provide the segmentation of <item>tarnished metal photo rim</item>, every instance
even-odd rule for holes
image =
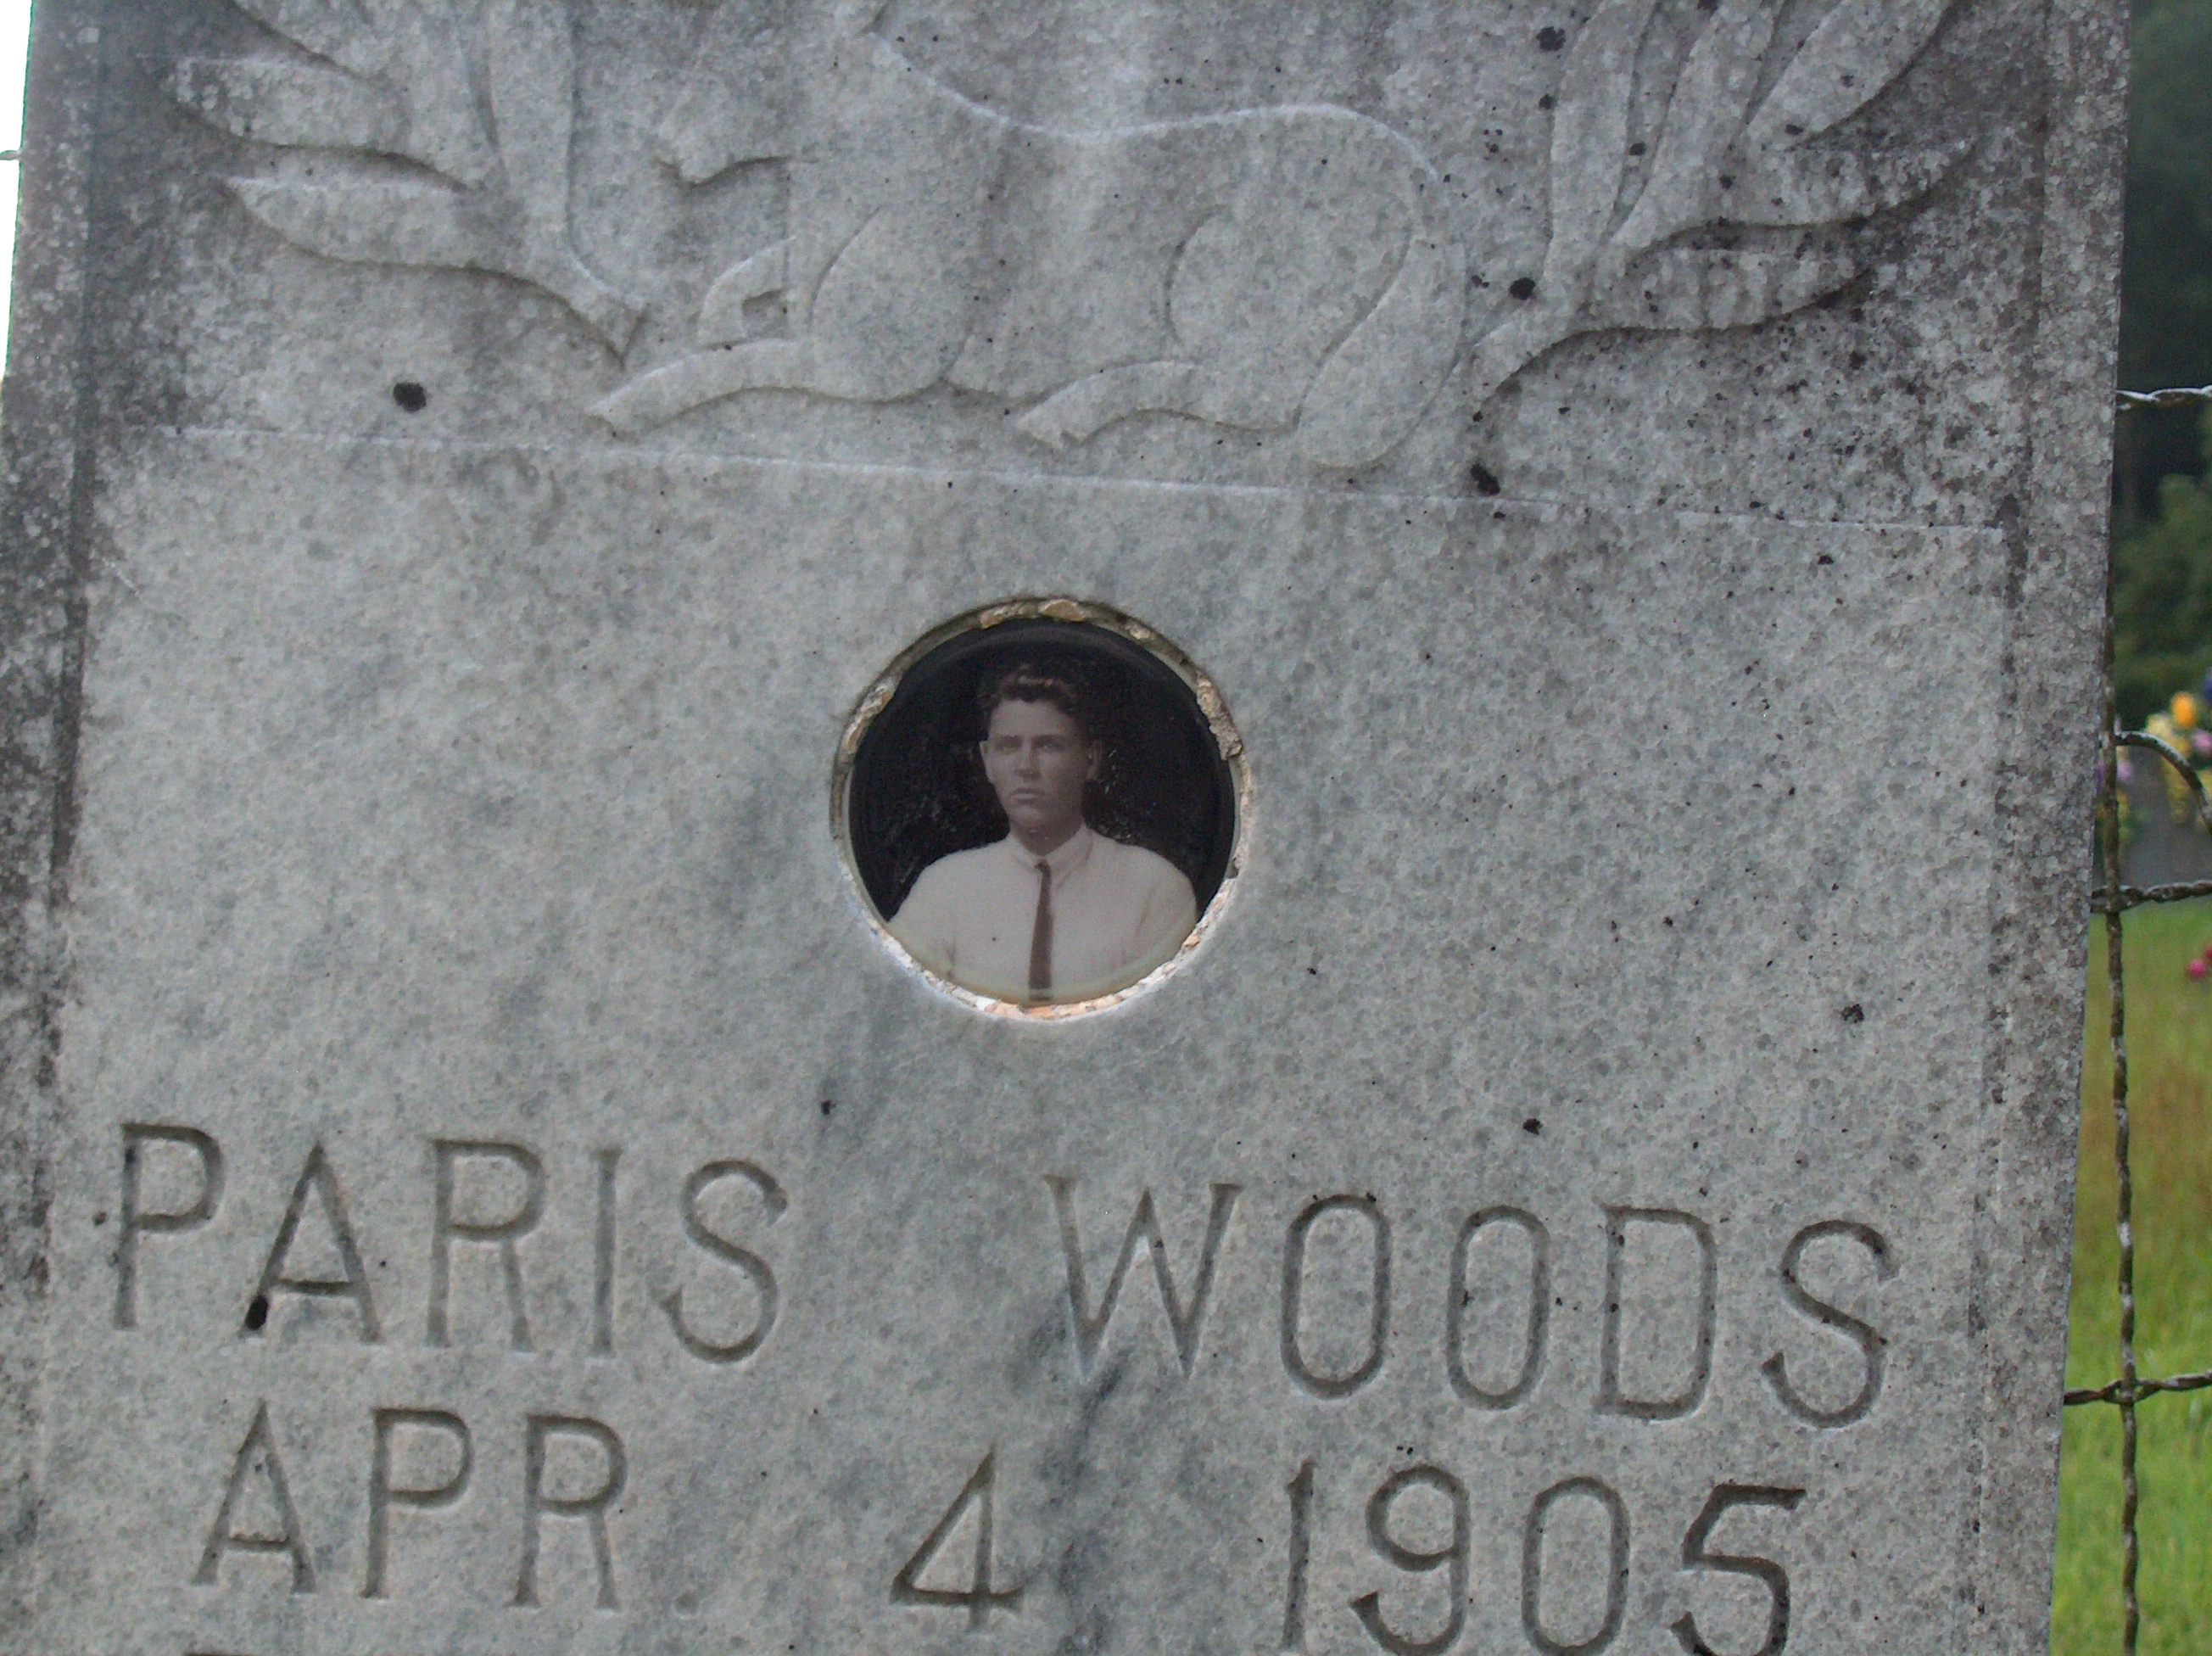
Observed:
[[[885,667],[857,700],[839,740],[831,772],[831,825],[850,897],[861,917],[895,959],[939,995],[979,1014],[1052,1024],[1104,1012],[1149,994],[1189,967],[1213,935],[1231,904],[1249,855],[1253,824],[1253,784],[1247,752],[1219,688],[1187,653],[1151,625],[1107,605],[1065,595],[1006,599],[951,618],[918,637]],[[852,799],[856,764],[869,729],[891,703],[907,674],[945,645],[967,635],[1027,620],[1084,624],[1114,634],[1169,668],[1192,694],[1229,778],[1233,819],[1227,861],[1218,885],[1174,954],[1135,982],[1109,993],[1079,1001],[1028,1005],[972,990],[922,964],[893,935],[863,880],[852,831]]]

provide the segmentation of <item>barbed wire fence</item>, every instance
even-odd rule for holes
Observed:
[[[2103,664],[2105,694],[2095,808],[2103,882],[2092,898],[2092,911],[2104,916],[2109,1010],[2118,1264],[2118,1378],[2101,1386],[2069,1390],[2063,1397],[2066,1407],[2110,1403],[2120,1411],[2123,1656],[2135,1656],[2140,1621],[2136,1409],[2147,1397],[2212,1387],[2212,1371],[2146,1378],[2139,1373],[2136,1344],[2135,1257],[2123,948],[2124,915],[2137,906],[2212,896],[2212,880],[2135,888],[2122,884],[2119,758],[2122,747],[2144,748],[2178,772],[2191,790],[2200,822],[2212,831],[2212,803],[2191,760],[2155,734],[2122,729],[2118,714],[2112,586],[2108,578]],[[2212,405],[2212,386],[2117,393],[2120,413]]]

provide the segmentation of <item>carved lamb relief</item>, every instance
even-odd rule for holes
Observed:
[[[1358,466],[1394,447],[1442,388],[1458,351],[1467,278],[1437,173],[1404,137],[1352,111],[1328,107],[1261,109],[1097,132],[1065,132],[1020,123],[970,101],[921,72],[872,32],[880,0],[832,6],[793,58],[794,117],[776,131],[719,119],[728,106],[702,84],[758,83],[710,42],[659,138],[664,155],[695,183],[740,161],[779,159],[790,164],[788,240],[730,271],[707,296],[698,351],[625,386],[599,411],[620,430],[656,425],[708,400],[767,387],[883,402],[945,382],[1029,403],[1018,429],[1056,447],[1139,412],[1165,411],[1245,429],[1295,431],[1316,465]],[[775,290],[787,295],[792,337],[738,344],[743,299]]]
[[[924,70],[877,31],[887,0],[815,0],[787,29],[758,30],[744,0],[724,0],[653,142],[659,159],[694,186],[751,162],[787,170],[786,234],[720,275],[705,294],[688,353],[629,378],[594,411],[618,433],[646,431],[710,402],[769,389],[880,404],[947,385],[1002,399],[1023,435],[1060,448],[1137,414],[1163,413],[1291,438],[1314,466],[1357,468],[1388,455],[1443,395],[1475,408],[1553,345],[1595,330],[1721,329],[1765,322],[1830,295],[1859,273],[1866,257],[1838,230],[1921,198],[1960,161],[1967,146],[1866,150],[1831,137],[1916,58],[1941,22],[1946,0],[1839,0],[1800,43],[1776,55],[1777,0],[1717,0],[1668,88],[1639,87],[1638,63],[1656,0],[1603,0],[1565,50],[1551,121],[1547,256],[1500,321],[1469,337],[1469,262],[1443,180],[1413,140],[1363,113],[1327,103],[1252,108],[1094,131],[1056,130],[983,106]],[[428,170],[422,182],[232,180],[246,210],[289,240],[332,259],[483,270],[557,295],[619,353],[630,339],[638,308],[576,256],[568,217],[574,53],[565,5],[485,0],[482,28],[462,30],[447,0],[234,0],[331,68],[254,59],[179,64],[173,93],[201,117],[257,143],[398,155]],[[1735,227],[1798,234],[1749,248],[1695,245]],[[756,338],[750,301],[780,297],[787,326]],[[1632,107],[1662,109],[1652,143],[1630,141]]]

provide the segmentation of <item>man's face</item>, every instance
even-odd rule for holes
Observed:
[[[1015,832],[1024,841],[1048,849],[1073,833],[1081,822],[1085,784],[1097,774],[1100,755],[1097,743],[1086,743],[1073,719],[1049,703],[1009,700],[994,710],[981,751],[986,773]]]

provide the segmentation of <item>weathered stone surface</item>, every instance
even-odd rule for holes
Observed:
[[[2056,1471],[2116,222],[2118,16],[2014,0],[1281,5],[623,0],[49,0],[40,8],[7,427],[5,1255],[9,1649],[268,1656],[902,1650],[1281,1652],[2039,1650]],[[1051,1020],[979,1012],[935,989],[891,947],[840,858],[830,779],[857,703],[899,652],[964,612],[1060,593],[1156,627],[1219,686],[1250,769],[1238,876],[1185,959],[1111,1011]]]

